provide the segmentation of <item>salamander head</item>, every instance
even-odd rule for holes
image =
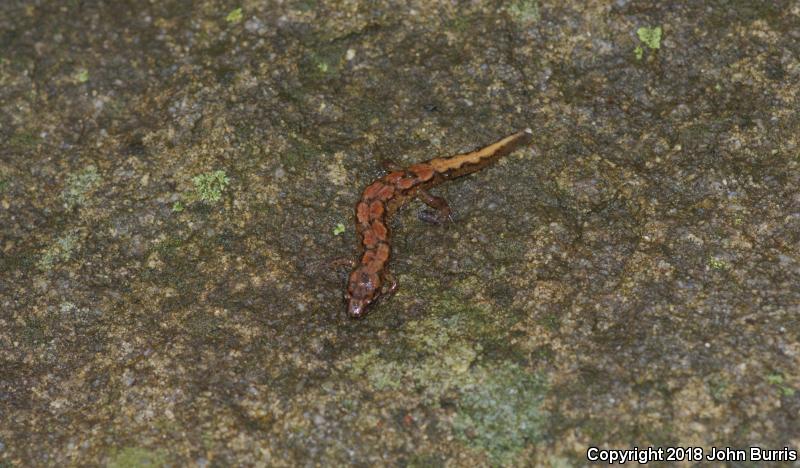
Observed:
[[[366,313],[366,309],[370,302],[368,301],[351,297],[348,299],[347,310],[348,315],[352,318],[359,318],[363,317]]]
[[[366,315],[368,306],[378,298],[380,294],[380,287],[381,281],[377,274],[366,271],[363,267],[359,267],[352,272],[349,279],[347,290],[345,297],[347,301],[347,312],[350,317],[355,318],[360,318]]]

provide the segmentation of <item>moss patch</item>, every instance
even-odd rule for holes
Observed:
[[[636,46],[634,50],[635,59],[640,60],[644,57],[645,47],[650,50],[655,50],[660,49],[660,45],[662,36],[662,29],[659,25],[655,27],[641,27],[637,29],[636,33],[641,43]]]
[[[769,384],[775,387],[779,390],[781,394],[787,397],[791,397],[795,395],[795,390],[785,382],[785,377],[781,374],[769,374],[766,379]]]
[[[523,23],[532,23],[538,21],[540,18],[540,12],[538,0],[518,0],[510,5],[507,11],[515,21]]]
[[[344,224],[340,222],[335,226],[333,230],[333,234],[337,236],[343,234],[346,230]]]
[[[30,151],[36,148],[37,145],[41,142],[41,138],[33,132],[25,131],[20,131],[11,136],[8,142],[9,149],[20,151]]]
[[[90,76],[88,70],[84,69],[80,69],[75,73],[74,78],[75,82],[80,84],[84,83],[88,81]]]
[[[653,49],[659,49],[662,35],[662,30],[660,26],[654,27],[642,27],[637,29],[637,36],[648,48]]]
[[[461,396],[457,403],[458,411],[453,422],[453,428],[456,436],[471,446],[485,450],[494,462],[505,464],[511,461],[512,457],[528,443],[541,437],[545,416],[541,408],[546,387],[544,381],[540,376],[532,375],[515,364],[503,363],[496,367],[478,367],[472,374],[472,380],[460,388]]]
[[[197,200],[209,203],[216,203],[221,199],[222,193],[229,183],[229,179],[224,171],[218,170],[216,171],[201,174],[192,178],[192,181],[195,187],[195,191],[194,195]]]
[[[484,336],[481,322],[476,319],[481,314],[472,314],[470,310],[463,310],[457,314],[444,318],[437,316],[407,323],[402,336],[403,345],[396,347],[398,355],[390,356],[393,352],[374,349],[353,358],[349,364],[352,378],[365,379],[373,390],[385,392],[401,391],[408,396],[411,391],[425,406],[441,408],[442,401],[453,401],[457,409],[451,421],[451,432],[465,444],[484,453],[494,463],[508,463],[527,444],[540,438],[546,417],[541,407],[546,390],[544,379],[510,361],[482,360],[483,341],[491,341],[490,336]]]
[[[228,13],[226,17],[226,22],[231,23],[237,23],[241,21],[243,17],[242,10],[242,8],[236,8]]]
[[[38,263],[39,268],[45,271],[52,269],[55,264],[68,261],[78,246],[79,237],[73,233],[69,233],[59,238],[52,244],[43,251]]]
[[[87,193],[98,185],[102,179],[94,165],[88,165],[81,171],[70,174],[67,178],[66,185],[62,193],[62,198],[65,208],[70,210],[77,206],[84,205],[87,201]]]
[[[108,468],[142,468],[161,467],[166,465],[166,455],[161,451],[153,451],[142,448],[134,447],[127,447],[113,453],[110,458],[107,465]]]

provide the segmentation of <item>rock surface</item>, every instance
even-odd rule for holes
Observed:
[[[0,3],[0,466],[196,466],[399,465],[408,466],[583,465],[588,446],[800,447],[800,6],[792,1],[630,2],[410,2],[312,1],[243,2],[238,12],[213,1],[104,2],[7,0]],[[433,227],[417,222],[413,206],[394,219],[395,256],[392,266],[401,290],[360,322],[345,319],[341,297],[345,271],[328,266],[333,258],[353,256],[353,207],[362,188],[380,174],[380,160],[390,158],[404,164],[469,150],[527,126],[534,130],[535,143],[494,167],[439,188],[456,212],[455,224]]]

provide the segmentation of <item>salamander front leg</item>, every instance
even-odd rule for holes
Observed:
[[[416,193],[417,198],[434,210],[423,210],[418,214],[418,218],[423,221],[433,224],[440,224],[448,220],[453,221],[451,214],[451,209],[445,199],[441,197],[435,196],[424,190],[421,190]]]
[[[394,277],[388,270],[384,270],[382,278],[383,278],[383,284],[381,288],[380,294],[377,300],[382,302],[383,300],[387,299],[393,295],[397,291],[398,287],[398,282]]]
[[[382,292],[382,296],[391,296],[397,291],[398,287],[398,283],[392,273],[388,271],[384,271],[383,277],[384,279],[384,286]]]

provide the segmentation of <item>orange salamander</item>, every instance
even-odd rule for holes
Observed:
[[[390,234],[388,220],[391,215],[411,199],[417,198],[437,211],[435,215],[425,211],[420,215],[421,219],[431,222],[441,222],[450,217],[450,208],[443,198],[431,195],[427,190],[446,181],[475,172],[489,165],[523,145],[528,144],[532,139],[532,129],[526,129],[504,138],[490,145],[468,153],[447,157],[436,158],[412,165],[405,169],[397,167],[365,188],[355,208],[356,231],[362,253],[359,261],[349,276],[345,297],[347,304],[347,312],[350,317],[359,318],[365,316],[369,306],[382,296],[396,292],[397,283],[387,268],[391,255]]]

